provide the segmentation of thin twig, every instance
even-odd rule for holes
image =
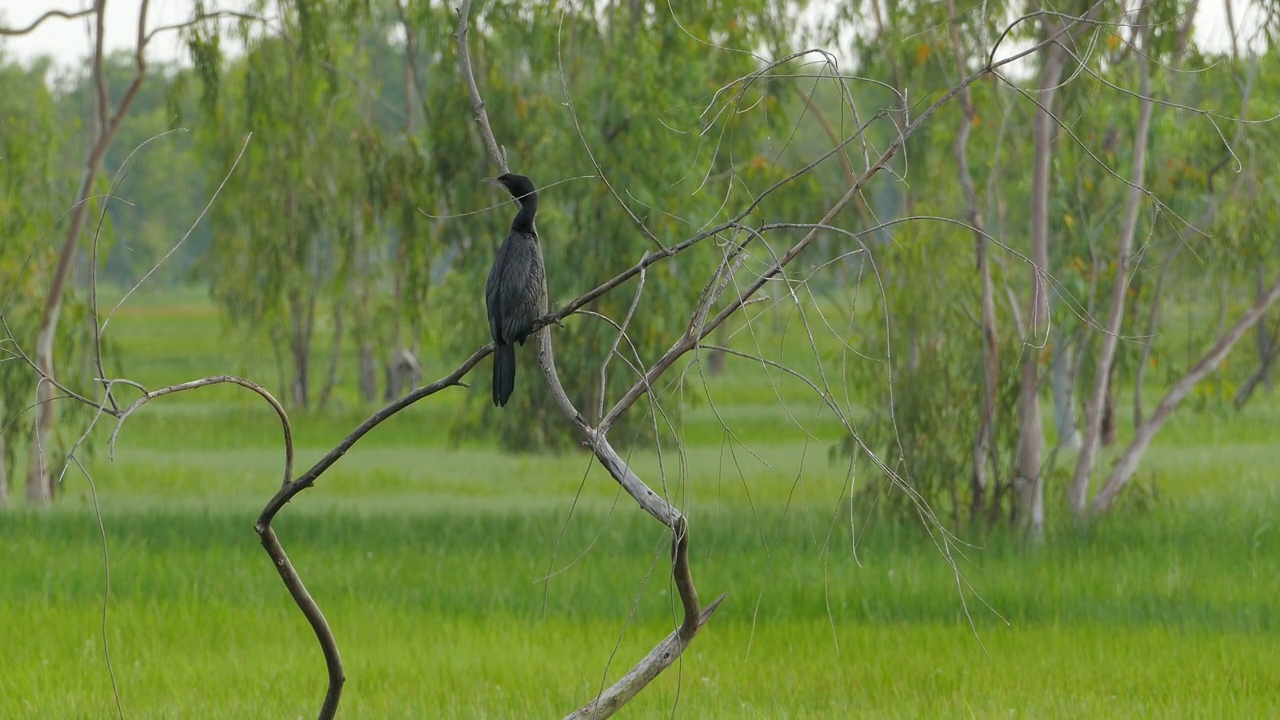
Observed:
[[[239,164],[253,136],[251,131],[246,137],[241,149],[211,198],[180,240],[141,277],[130,290],[126,292],[104,320],[98,333],[99,338],[104,333],[111,319],[132,294],[164,264],[184,244],[201,222],[219,196]],[[100,363],[100,344],[97,349]],[[96,309],[96,297],[93,305]]]
[[[561,87],[565,100],[565,105],[569,112],[570,118],[578,135],[580,143],[596,171],[597,175],[616,202],[625,212],[646,238],[660,249],[665,249],[664,245],[656,236],[620,197],[597,160],[580,125],[573,99],[568,87],[562,55],[562,35],[565,13],[562,11],[557,32],[557,62]],[[481,131],[489,133],[485,137],[486,143],[492,142],[492,130],[485,123]],[[475,89],[473,78],[468,85],[470,89]],[[478,112],[483,112],[483,101],[481,103]],[[477,96],[473,95],[473,102]]]
[[[89,317],[92,334],[92,361],[100,378],[106,378],[106,373],[102,359],[102,333],[98,322],[99,314],[97,284],[97,271],[99,263],[99,246],[102,229],[106,221],[111,204],[124,180],[128,177],[134,167],[133,158],[144,148],[152,142],[180,130],[175,128],[166,131],[145,140],[132,151],[118,170],[100,210],[97,226],[94,231],[90,254],[89,293]],[[107,398],[113,410],[119,411],[118,404],[103,380]]]
[[[106,664],[119,719],[124,720],[124,714],[120,692],[109,648],[108,619],[111,577],[107,535],[95,483],[91,475],[78,458],[73,455],[71,458],[84,476],[89,486],[102,546],[104,582],[100,629],[103,645],[104,660]]]
[[[600,372],[600,380],[599,403],[597,417],[603,417],[607,385],[607,368],[612,358],[617,352],[619,345],[624,337],[640,301],[645,283],[645,274],[642,269],[639,275],[637,287],[631,304],[621,324],[617,328],[617,333],[601,365]]]

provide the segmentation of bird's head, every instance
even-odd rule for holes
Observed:
[[[535,188],[531,180],[525,176],[511,173],[507,173],[494,178],[485,178],[485,182],[505,188],[516,200],[522,204],[535,195]]]

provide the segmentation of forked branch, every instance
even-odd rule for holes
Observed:
[[[734,294],[718,311],[712,305],[727,283],[718,283],[705,305],[693,308],[696,321],[668,352],[631,387],[596,426],[590,425],[569,399],[556,371],[549,324],[561,320],[643,272],[646,268],[727,231],[761,233],[770,226],[750,229],[742,221],[768,196],[863,135],[865,124],[830,152],[755,197],[752,203],[726,222],[700,232],[679,243],[644,253],[633,266],[546,316],[538,323],[539,361],[558,408],[618,484],[647,512],[672,532],[672,579],[681,600],[683,618],[680,625],[612,686],[571,714],[569,718],[603,718],[615,713],[678,659],[725,597],[701,607],[689,563],[689,522],[682,512],[645,483],[609,443],[607,431],[681,357],[700,346],[705,337],[739,311],[771,280],[810,246],[820,231],[833,229],[833,221],[934,113],[977,79],[1056,40],[1055,36],[997,63],[990,62],[957,85],[902,130],[893,141],[849,186],[818,224],[807,226],[809,231],[786,252],[773,258],[766,270]],[[325,658],[329,685],[318,717],[334,718],[346,677],[333,632],[291,562],[270,524],[283,507],[320,477],[373,428],[415,402],[450,387],[463,385],[463,378],[493,350],[490,344],[473,351],[453,372],[398,399],[369,417],[306,472],[292,479],[293,445],[289,421],[282,406],[264,389],[251,382],[229,376],[206,378],[149,392],[142,388],[143,397],[120,411],[109,407],[110,383],[105,381],[101,403],[82,396],[75,396],[121,422],[148,401],[165,395],[220,383],[235,383],[262,396],[278,414],[284,435],[286,459],[283,481],[259,516],[254,528],[286,587],[314,630]],[[472,69],[467,40],[470,0],[463,0],[459,13],[458,42],[461,71],[472,100],[478,126],[489,155],[502,171],[507,171],[506,154],[494,137]],[[64,389],[36,362],[30,363],[53,388]],[[141,26],[139,46],[146,46]],[[1270,299],[1274,301],[1280,289],[1273,289]],[[91,158],[89,167],[96,167],[97,158]]]
[[[616,683],[568,717],[573,718],[605,718],[614,714],[676,660],[693,639],[701,627],[723,600],[723,596],[705,610],[701,610],[688,559],[688,521],[681,512],[648,486],[630,467],[609,443],[603,430],[590,426],[568,397],[556,370],[550,329],[544,325],[536,330],[539,340],[539,362],[558,407],[609,473],[645,511],[671,530],[673,537],[673,576],[684,614],[681,626],[661,642]],[[471,0],[464,0],[459,10],[458,44],[460,69],[470,94],[479,130],[492,160],[503,172],[507,171],[506,157],[492,132],[482,96],[474,78],[467,39]],[[679,251],[663,247],[655,256],[669,256]],[[649,254],[634,269],[635,273],[642,272]]]
[[[905,127],[829,209],[823,219],[708,320],[693,323],[663,356],[622,396],[596,427],[590,426],[565,393],[555,368],[553,348],[547,324],[562,319],[595,297],[601,296],[656,262],[672,256],[705,239],[730,229],[744,229],[741,221],[773,191],[806,172],[863,134],[865,124],[832,151],[759,195],[743,212],[722,224],[699,233],[681,243],[645,253],[637,264],[537,323],[540,349],[539,361],[558,407],[611,475],[645,511],[672,530],[675,540],[673,570],[686,615],[681,629],[663,641],[613,687],[569,717],[608,717],[674,661],[716,605],[701,613],[687,563],[687,520],[677,509],[647,486],[615,451],[607,439],[608,429],[682,357],[699,346],[704,338],[740,310],[768,283],[810,246],[815,238],[860,194],[870,180],[886,167],[912,136],[940,109],[980,78],[1056,42],[1061,35],[1073,29],[1081,20],[1073,17],[1042,42],[996,62],[992,53],[986,65],[967,76]],[[482,96],[474,78],[467,40],[471,1],[464,0],[460,8],[458,34],[460,69],[469,92],[481,136],[493,162],[506,171],[506,157],[493,135]],[[711,307],[694,308],[694,316],[705,318]]]

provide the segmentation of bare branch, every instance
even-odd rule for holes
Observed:
[[[256,383],[232,375],[219,375],[167,386],[156,390],[146,392],[117,415],[117,426],[110,437],[109,446],[114,447],[116,439],[124,422],[131,414],[150,401],[165,396],[219,384],[234,384],[245,388],[261,396],[274,410],[281,422],[285,449],[284,482],[287,483],[292,471],[294,459],[294,450],[291,427],[284,407],[270,392]]]
[[[686,332],[650,369],[646,375],[638,381],[623,395],[600,423],[600,433],[605,433],[630,406],[665,372],[682,356],[689,351],[729,317],[735,313],[766,283],[780,272],[806,248],[820,232],[821,228],[813,228],[734,300],[695,333]],[[867,181],[881,170],[897,152],[910,134],[944,102],[954,95],[954,91],[940,100],[907,128],[858,179],[819,221],[818,225],[828,225],[861,191]],[[976,75],[965,83],[970,83],[977,79]]]
[[[99,377],[104,384],[104,390],[107,391],[106,399],[110,402],[112,409],[118,411],[119,407],[106,382],[106,372],[102,360],[102,333],[98,321],[99,317],[97,283],[97,277],[99,261],[99,243],[102,228],[106,221],[109,209],[121,184],[130,173],[133,167],[133,157],[151,142],[179,130],[171,129],[145,140],[132,151],[118,170],[99,212],[98,222],[93,235],[90,254],[89,285],[89,318],[92,335],[92,359]]]
[[[611,360],[616,353],[621,342],[624,337],[640,301],[643,291],[646,277],[644,271],[641,270],[636,290],[631,304],[622,322],[617,328],[617,334],[602,362],[600,370],[600,391],[597,417],[603,416],[605,398],[607,386],[607,369]]]
[[[471,0],[464,0],[457,10],[459,18],[458,30],[455,36],[458,45],[460,66],[464,81],[468,88],[480,133],[490,156],[502,174],[509,172],[505,148],[501,148],[495,140],[482,97],[475,81],[468,45],[469,19]]]
[[[318,717],[327,720],[335,716],[345,678],[343,667],[335,637],[321,610],[309,593],[270,524],[276,513],[288,499],[315,482],[312,473],[297,481],[291,481],[294,458],[294,448],[291,426],[285,409],[268,391],[255,383],[237,377],[224,375],[196,380],[169,386],[146,393],[121,413],[110,441],[112,448],[125,420],[135,411],[151,400],[168,395],[224,383],[235,384],[253,391],[264,399],[276,412],[281,424],[285,449],[285,459],[281,489],[269,502],[255,525],[255,531],[291,596],[311,625],[324,655],[329,678],[328,689]],[[284,501],[277,502],[284,495]]]
[[[59,391],[64,392],[64,399],[74,399],[92,407],[97,407],[98,403],[93,400],[70,389],[42,370],[40,366],[21,349],[5,317],[0,314],[0,327],[3,327],[8,338],[8,342],[12,345],[12,353],[23,360],[37,372],[39,379],[50,384]],[[118,411],[107,409],[103,411],[115,417],[119,416]],[[38,401],[37,405],[41,404],[45,401]]]
[[[681,627],[662,641],[613,686],[573,714],[568,718],[605,718],[611,716],[679,657],[703,624],[723,600],[723,596],[701,612],[688,561],[688,522],[681,512],[644,483],[614,449],[603,433],[588,425],[569,399],[556,372],[550,330],[545,327],[538,331],[540,344],[539,362],[557,405],[565,416],[575,427],[604,467],[619,484],[643,509],[673,531],[673,575],[685,615]]]
[[[566,720],[595,720],[612,716],[679,657],[689,644],[690,640],[683,637],[684,625],[666,637],[638,664],[612,686],[601,693],[599,697],[566,717]],[[697,618],[697,626],[701,628],[727,597],[722,595],[706,607]]]
[[[167,32],[187,29],[207,20],[230,19],[237,19],[264,23],[269,22],[268,18],[250,13],[227,10],[219,10],[212,12],[198,15],[184,22],[155,27],[145,34],[144,44],[148,44],[156,35]]]
[[[604,431],[591,427],[569,399],[556,370],[550,330],[545,324],[558,320],[589,301],[589,292],[561,310],[551,314],[534,326],[540,346],[539,361],[557,406],[614,479],[648,513],[673,532],[673,574],[684,612],[682,627],[663,641],[616,684],[570,717],[604,718],[611,715],[678,658],[716,606],[701,612],[688,561],[688,522],[680,511],[646,485],[631,469],[607,440]],[[503,172],[507,171],[506,158],[493,135],[479,90],[475,82],[466,41],[470,0],[464,0],[459,13],[458,38],[461,70],[470,93],[480,132],[491,157]],[[622,283],[662,257],[669,257],[713,233],[706,233],[673,248],[663,248],[657,253],[646,253],[637,265],[597,289],[602,294]],[[475,362],[489,352],[487,347],[473,356]]]
[[[309,622],[321,646],[329,679],[325,697],[318,717],[322,720],[331,720],[335,717],[345,679],[345,673],[335,638],[321,610],[309,593],[269,524],[260,523],[254,526],[264,548],[293,599]]]
[[[92,7],[77,11],[69,12],[58,10],[49,10],[28,25],[21,28],[12,28],[0,27],[0,36],[21,36],[31,33],[47,20],[54,18],[59,18],[67,20],[73,20],[87,17],[95,12],[97,8]]]
[[[1217,368],[1235,344],[1265,313],[1280,297],[1280,276],[1265,293],[1260,293],[1254,304],[1222,335],[1197,363],[1178,380],[1158,405],[1151,418],[1135,430],[1134,437],[1115,464],[1106,483],[1091,502],[1090,511],[1096,514],[1108,510],[1131,479],[1139,463],[1155,436],[1174,411],[1204,377]]]
[[[439,380],[423,386],[390,403],[372,415],[358,426],[334,448],[294,481],[285,483],[264,509],[258,520],[259,523],[268,523],[274,515],[298,493],[314,484],[315,480],[342,457],[367,433],[392,416],[420,400],[449,387],[462,386],[461,379],[481,360],[492,352],[492,343],[478,349],[453,371]]]

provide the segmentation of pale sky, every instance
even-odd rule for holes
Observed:
[[[89,31],[85,20],[69,21],[52,17],[31,35],[0,39],[6,54],[28,60],[42,54],[52,55],[60,65],[73,65],[86,57],[90,48]],[[1201,44],[1213,50],[1225,49],[1228,41],[1223,3],[1232,2],[1238,27],[1246,37],[1255,25],[1249,20],[1255,13],[1251,0],[1202,0],[1197,17],[1196,38]],[[0,23],[7,27],[25,26],[48,10],[74,11],[92,6],[91,0],[0,0]],[[133,49],[140,3],[136,0],[113,0],[107,3],[106,36],[108,49]],[[149,27],[179,23],[189,18],[194,4],[191,0],[151,0],[149,12]],[[176,32],[155,37],[149,48],[149,58],[157,60],[187,59]],[[228,10],[243,10],[250,0],[223,0],[209,4]],[[958,8],[973,7],[979,0],[959,0]]]

